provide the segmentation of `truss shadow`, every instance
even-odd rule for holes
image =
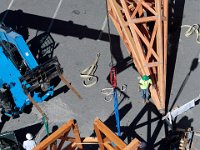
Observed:
[[[191,127],[193,121],[192,117],[190,120],[187,116],[184,116],[175,124],[174,129],[175,130],[169,130],[171,131],[167,132],[166,137],[160,140],[156,145],[159,145],[158,150],[168,149],[172,149],[172,147],[179,147],[179,143],[180,145],[179,140],[180,142],[179,136],[177,136],[176,128],[177,129],[182,129],[186,131],[186,129],[190,128],[188,127],[193,128],[192,125]]]
[[[122,140],[127,140],[128,143],[130,143],[133,138],[137,138],[141,141],[145,142],[147,146],[146,148],[149,149],[154,149],[154,145],[158,137],[159,133],[163,126],[163,122],[162,122],[160,113],[158,111],[155,106],[151,103],[150,103],[146,105],[145,105],[141,111],[138,114],[132,122],[127,126],[122,127],[122,137],[121,135]],[[144,140],[135,130],[145,127],[146,126],[147,128],[147,141]],[[145,121],[141,123],[139,123],[142,118],[143,118],[146,113],[147,113],[147,121]],[[152,135],[152,123],[154,123],[157,122],[157,126],[155,128]],[[157,116],[154,118],[152,118],[152,113],[153,113]]]

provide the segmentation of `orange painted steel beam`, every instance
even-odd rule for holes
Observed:
[[[76,149],[83,150],[83,144],[99,144],[99,146],[100,150],[136,150],[140,147],[141,143],[137,138],[133,139],[131,143],[127,145],[100,120],[97,117],[94,122],[94,127],[96,136],[98,137],[89,137],[81,138],[79,133],[78,126],[73,119],[71,119],[57,130],[49,136],[36,146],[33,150],[44,150],[48,149],[53,150],[72,150]],[[68,135],[71,130],[72,130],[74,134],[74,138],[69,136]],[[64,143],[67,142],[67,144]]]
[[[162,113],[165,108],[166,90],[166,75],[167,53],[167,39],[168,25],[167,27],[168,19],[168,0],[107,0],[108,8],[108,13],[114,24],[132,59],[140,75],[149,75],[153,81],[155,88],[151,87],[150,86],[151,96],[158,110],[162,111]]]
[[[132,150],[136,150],[140,147],[141,143],[137,138],[133,139],[131,143],[128,145],[127,145],[114,133],[102,122],[97,117],[94,122],[94,129],[97,136],[98,141],[100,149],[101,150]]]
[[[116,145],[116,147],[118,147],[120,149],[124,149],[126,146],[126,144],[114,133],[104,124],[97,118],[96,118],[94,122],[94,127],[96,135],[97,133],[98,142],[99,140],[99,145],[101,150],[104,150],[104,148],[101,149],[101,146],[105,147],[104,146],[102,143],[104,143],[103,140],[102,134],[104,134],[107,138],[108,139]]]
[[[28,97],[31,102],[41,114],[43,118],[44,116],[46,120],[47,121],[48,121],[48,117],[46,115],[36,102],[34,100],[31,96],[30,94],[27,94]]]
[[[141,143],[137,138],[136,138],[132,140],[131,143],[126,146],[123,150],[136,150],[140,147]]]
[[[75,137],[73,142],[70,144],[68,145],[72,146],[71,149],[73,149],[73,147],[78,147],[80,149],[84,148],[81,146],[83,145],[78,145],[78,146],[73,143],[81,143],[81,140],[79,132],[77,125],[73,119],[72,119],[67,122],[67,123],[62,126],[57,130],[45,139],[34,148],[34,150],[46,150],[49,146],[51,149],[61,150],[64,144],[67,140],[68,134],[72,128],[74,134],[74,138]],[[56,145],[52,146],[52,144],[56,142],[59,139],[61,139],[60,143],[59,143],[57,148]],[[70,143],[70,140],[69,141]]]

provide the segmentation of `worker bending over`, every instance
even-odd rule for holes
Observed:
[[[142,77],[139,81],[139,90],[144,101],[144,103],[148,103],[149,101],[150,94],[149,89],[150,85],[152,85],[152,80],[146,75],[142,76]]]

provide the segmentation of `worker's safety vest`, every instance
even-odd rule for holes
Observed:
[[[145,81],[141,79],[139,82],[140,89],[147,89],[149,86],[150,85],[152,84],[152,80],[150,79],[146,81]]]

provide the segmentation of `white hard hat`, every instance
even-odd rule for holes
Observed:
[[[26,135],[26,139],[28,140],[32,140],[33,138],[32,134],[28,133]]]

